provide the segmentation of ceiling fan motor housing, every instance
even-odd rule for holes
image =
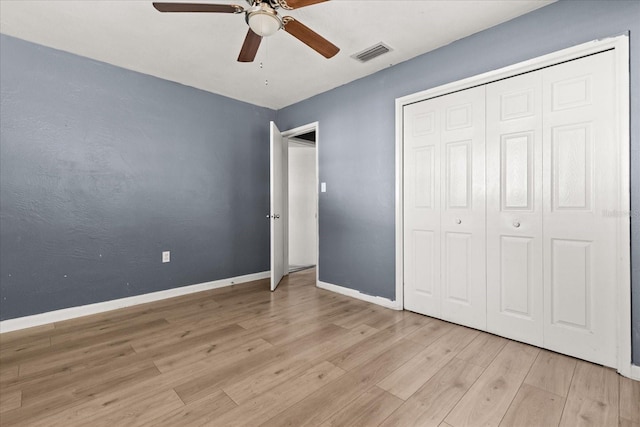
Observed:
[[[280,7],[288,10],[293,9],[288,5],[286,0],[246,0],[247,2],[251,7],[256,6],[262,4],[268,4],[272,9],[276,9]]]
[[[255,34],[263,37],[272,35],[282,28],[283,24],[282,20],[278,15],[274,8],[267,2],[260,2],[247,9],[245,18],[247,23]]]

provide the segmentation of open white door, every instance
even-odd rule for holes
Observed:
[[[274,291],[280,282],[284,274],[284,222],[281,216],[283,212],[283,139],[281,133],[273,121],[270,124],[270,226],[271,280],[271,291]]]

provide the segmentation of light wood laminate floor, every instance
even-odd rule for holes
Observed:
[[[478,331],[409,312],[396,312],[314,287],[315,270],[306,270],[286,277],[275,293],[268,292],[268,281],[253,282],[0,335],[0,424],[4,427],[16,425],[45,426],[205,425],[290,426],[491,426],[640,426],[640,383],[618,376],[613,370]]]

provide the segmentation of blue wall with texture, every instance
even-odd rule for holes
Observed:
[[[269,209],[269,121],[275,119],[274,111],[2,35],[0,39],[1,132],[0,156],[0,320],[269,270],[269,224],[264,218]],[[171,250],[171,263],[161,264],[161,251]]]

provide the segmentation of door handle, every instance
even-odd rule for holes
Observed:
[[[459,225],[460,223],[461,225],[462,220],[461,222],[461,218],[460,220],[459,218],[455,220],[455,223]]]
[[[513,227],[518,228],[519,228],[521,224],[520,223],[520,222],[516,220],[516,221],[513,222]]]
[[[274,217],[274,219],[279,219],[280,217],[280,215],[279,214],[275,214]]]

